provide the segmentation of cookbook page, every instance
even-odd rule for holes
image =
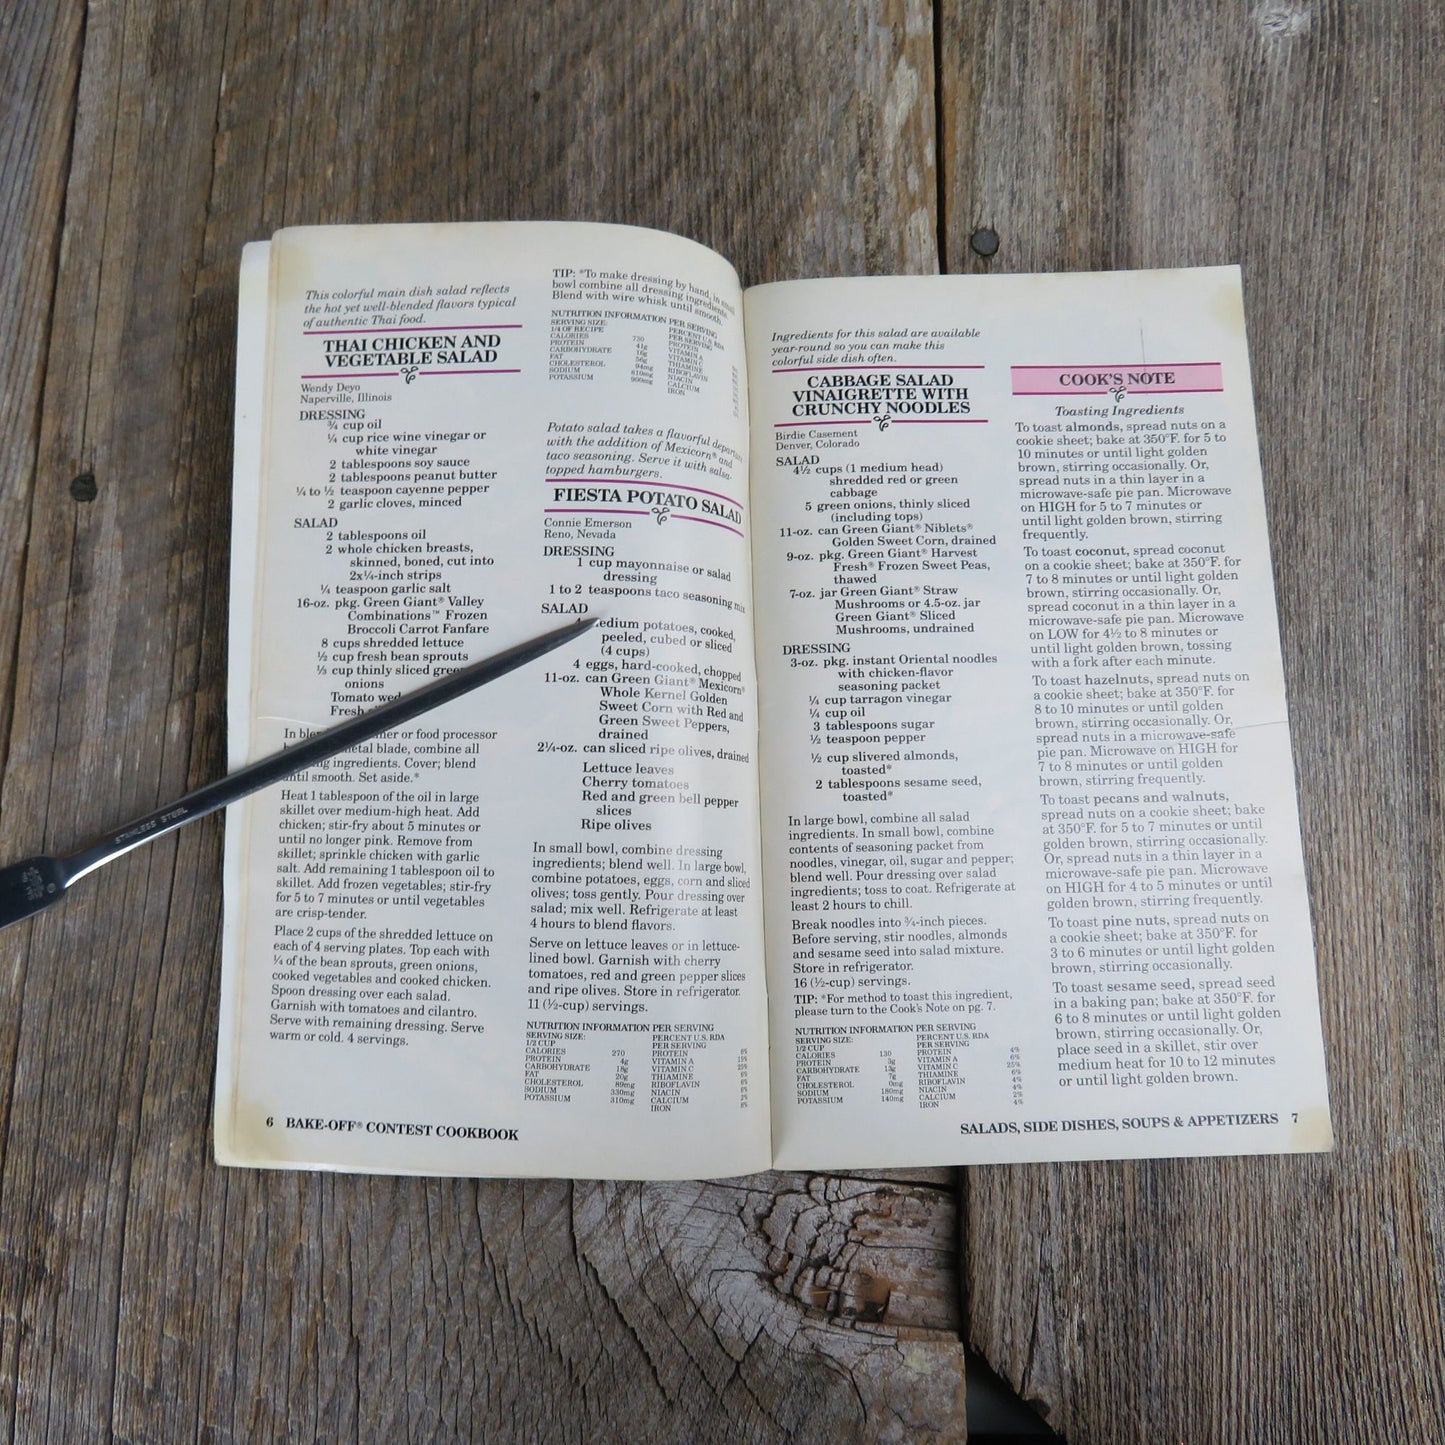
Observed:
[[[232,724],[236,761],[263,755],[461,665],[590,614],[604,620],[565,649],[258,796],[229,819],[226,945],[216,1129],[223,1163],[424,1173],[657,1177],[738,1173],[768,1164],[767,1065],[761,934],[741,298],[733,270],[711,251],[675,237],[617,226],[509,225],[313,228],[284,232],[248,260],[242,317]]]
[[[753,483],[776,1158],[782,1167],[894,1165],[1310,1150],[1331,1147],[1314,972],[1238,270],[1103,275],[814,281],[760,287],[746,296],[753,420]]]

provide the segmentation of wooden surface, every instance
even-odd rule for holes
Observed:
[[[1445,317],[1442,14],[1430,2],[1025,0],[510,5],[36,0],[0,10],[0,853],[64,848],[221,770],[235,273],[241,243],[301,221],[556,217],[624,220],[694,235],[732,257],[747,283],[807,274],[1243,263],[1340,1151],[1330,1158],[918,1171],[910,1180],[783,1175],[689,1186],[400,1181],[219,1171],[209,1160],[219,912],[219,827],[209,820],[111,865],[60,908],[0,937],[0,1428],[13,1440],[728,1441],[964,1439],[962,1341],[976,1348],[1072,1442],[1426,1440],[1445,1437],[1445,1163],[1440,962],[1441,318]],[[982,224],[1002,240],[987,264],[967,244]]]
[[[968,269],[966,234],[985,220],[1004,240],[994,264],[1021,270],[1242,262],[1338,1147],[1334,1157],[968,1170],[963,1178],[964,1293],[969,1339],[1071,1442],[1394,1441],[1445,1439],[1445,1090],[1442,1086],[1441,723],[1442,338],[1445,334],[1445,111],[1445,16],[1436,4],[1303,3],[1126,5],[1094,0],[1057,6],[949,3],[941,13],[947,268]]]

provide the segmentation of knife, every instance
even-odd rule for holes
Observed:
[[[510,672],[585,633],[600,619],[592,615],[465,667],[355,717],[350,718],[192,792],[91,842],[63,857],[35,856],[0,870],[0,929],[57,903],[72,884],[112,860],[179,827],[225,807],[262,788],[298,773]]]

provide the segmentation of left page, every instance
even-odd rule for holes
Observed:
[[[592,612],[605,620],[577,643],[249,801],[229,815],[215,1150],[220,1163],[424,1174],[679,1177],[741,1173],[769,1165],[767,1043],[762,962],[741,299],[735,273],[718,255],[683,239],[625,227],[538,223],[293,229],[247,251],[241,282],[230,714],[233,767],[456,668]]]

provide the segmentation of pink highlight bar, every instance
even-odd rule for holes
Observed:
[[[741,530],[727,523],[708,518],[694,516],[684,513],[672,512],[668,515],[670,520],[696,522],[715,526],[733,533],[741,538],[745,535]]]
[[[395,377],[401,375],[399,371],[361,371],[353,373],[359,381],[362,377],[368,379],[380,377]],[[330,372],[317,374],[301,374],[300,379],[329,380],[335,379],[339,376],[346,376],[346,373]]]
[[[893,418],[889,425],[925,425],[948,424],[988,424],[989,419],[983,418]]]
[[[783,422],[775,422],[776,427],[847,425],[865,425],[871,423],[871,417],[837,419],[821,418],[805,421]]]
[[[481,321],[458,324],[446,323],[428,325],[413,325],[389,327],[371,327],[303,330],[303,335],[312,336],[378,334],[396,334],[412,332],[442,332],[465,331],[480,329],[494,330],[511,329],[523,329],[523,323],[500,323]]]
[[[1011,366],[1013,395],[1018,396],[1060,396],[1099,395],[1119,391],[1134,395],[1204,393],[1224,391],[1220,362],[1177,363],[1076,364],[1043,366]]]
[[[421,368],[418,374],[424,376],[438,376],[484,374],[520,374],[522,368],[472,368],[438,369]]]
[[[723,493],[683,483],[671,483],[653,479],[641,479],[622,477],[545,477],[545,484],[572,485],[607,485],[656,486],[672,491],[685,491],[716,498],[742,509],[746,507],[744,503]]]
[[[773,368],[772,374],[785,374],[801,372],[832,371],[838,372],[859,371],[888,371],[892,372],[922,370],[948,371],[985,369],[984,364],[948,364],[929,361],[905,363],[886,363],[867,365],[838,365],[826,362],[815,363],[810,365]]]

